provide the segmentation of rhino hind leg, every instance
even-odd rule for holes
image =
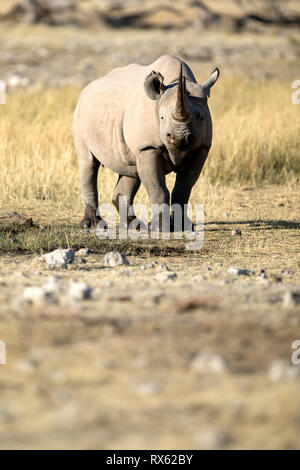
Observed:
[[[127,227],[132,221],[136,219],[132,206],[133,204],[134,198],[140,186],[141,182],[139,177],[131,177],[121,175],[120,174],[113,194],[112,201],[118,212],[120,216],[120,224]],[[124,212],[121,209],[121,201],[125,201],[126,205]],[[127,217],[124,220],[123,214],[126,210]],[[122,196],[125,199],[121,199]]]

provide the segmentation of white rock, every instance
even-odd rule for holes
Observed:
[[[75,254],[75,255],[80,256],[84,256],[89,255],[93,253],[93,251],[87,248],[82,248],[78,250]]]
[[[128,269],[123,269],[122,272],[122,274],[129,277],[132,276],[133,272],[132,270]]]
[[[22,88],[26,87],[30,84],[30,80],[26,77],[23,77],[17,74],[14,74],[7,78],[7,84],[8,88],[13,89]]]
[[[283,298],[283,303],[284,307],[294,307],[300,304],[300,290],[298,291],[286,291]]]
[[[49,276],[46,280],[47,281],[43,284],[42,288],[46,294],[55,294],[59,290],[60,284],[60,276],[54,275],[53,276]]]
[[[227,273],[233,275],[240,275],[251,276],[255,272],[248,269],[242,269],[233,267],[229,267]]]
[[[69,291],[69,295],[72,299],[79,300],[88,299],[91,297],[93,289],[85,283],[83,282],[73,282],[70,287]]]
[[[230,435],[223,431],[216,429],[206,429],[201,432],[197,434],[196,439],[197,444],[201,449],[210,450],[216,449],[220,449],[226,446],[230,443],[231,439]]]
[[[42,303],[46,301],[52,301],[53,299],[53,294],[49,292],[42,287],[37,287],[33,286],[31,287],[26,287],[24,291],[23,296],[25,300],[31,303],[36,304]]]
[[[138,384],[136,388],[138,392],[142,395],[152,395],[156,394],[161,390],[161,386],[160,383],[156,382],[146,382]]]
[[[191,362],[191,368],[201,373],[205,373],[210,372],[218,374],[225,374],[228,370],[228,365],[224,358],[216,354],[207,352],[203,352],[196,355]]]
[[[200,282],[207,279],[207,277],[202,275],[203,274],[197,274],[193,276],[191,280],[194,282]]]
[[[166,271],[164,272],[160,272],[155,275],[155,279],[160,282],[174,281],[177,277],[177,274],[174,272]]]
[[[232,236],[242,236],[242,231],[239,229],[235,229],[237,230],[232,230],[231,233]]]
[[[42,255],[42,259],[51,267],[53,268],[58,267],[67,267],[68,264],[72,264],[74,261],[74,253],[72,249],[57,249],[44,255]]]
[[[141,270],[145,270],[151,268],[155,268],[153,267],[157,266],[158,262],[155,260],[151,262],[143,265],[141,266]]]
[[[166,263],[162,263],[160,264],[159,264],[157,268],[157,272],[163,272],[170,271],[170,270],[167,265]]]
[[[113,267],[121,265],[129,265],[129,263],[125,254],[115,251],[111,251],[113,252],[106,253],[104,257],[104,265]]]
[[[282,360],[274,360],[271,364],[268,373],[268,379],[274,383],[283,382],[295,381],[294,380],[300,379],[300,366],[291,364],[286,361]]]

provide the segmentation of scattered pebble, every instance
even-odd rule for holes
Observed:
[[[145,383],[141,383],[136,386],[136,390],[142,395],[153,395],[158,393],[161,389],[161,387],[159,383],[157,382],[143,382]]]
[[[93,253],[93,251],[87,248],[82,248],[80,249],[76,252],[75,253],[76,256],[85,256],[89,255]]]
[[[254,274],[254,271],[247,269],[242,269],[233,267],[229,267],[227,271],[228,274],[234,275],[238,275],[250,276]]]
[[[110,280],[104,279],[103,281],[102,279],[101,286],[101,287],[106,288],[110,288],[114,286],[114,282]]]
[[[72,264],[74,261],[74,253],[72,249],[57,249],[53,251],[48,253],[41,256],[41,259],[45,261],[51,268],[60,267],[67,267],[68,264]]]
[[[286,291],[283,298],[283,303],[284,307],[294,307],[300,304],[300,290],[298,291]]]
[[[198,372],[202,373],[213,372],[211,373],[222,374],[228,372],[228,365],[224,358],[218,355],[213,353],[204,352],[196,355],[192,360],[190,364],[191,368]]]
[[[53,293],[42,287],[38,287],[32,286],[33,287],[29,287],[25,288],[23,295],[25,301],[26,301],[33,304],[38,304],[49,301],[54,301]]]
[[[143,265],[141,266],[141,270],[145,270],[151,268],[153,268],[158,265],[158,262],[155,260],[151,262]]]
[[[111,251],[113,252],[106,253],[104,257],[104,265],[113,267],[121,265],[128,265],[130,264],[125,254],[115,251]]]
[[[163,272],[170,271],[170,270],[167,265],[166,263],[162,263],[160,264],[159,264],[157,268],[157,272]]]
[[[78,264],[85,264],[87,263],[86,259],[85,259],[81,257],[77,257],[76,259],[75,257],[75,263]]]
[[[281,283],[282,281],[282,277],[276,275],[272,273],[269,275],[269,279],[274,282],[277,283]]]
[[[242,231],[239,229],[235,230],[232,230],[231,233],[232,236],[242,236]]]
[[[177,278],[177,274],[174,272],[167,271],[163,272],[160,272],[155,275],[155,279],[158,281],[162,282],[173,281]]]
[[[274,360],[271,364],[268,373],[269,380],[275,383],[281,382],[292,381],[300,379],[300,366],[295,365],[291,364],[286,361],[282,360]]]
[[[74,300],[80,300],[89,299],[91,296],[93,291],[92,288],[85,283],[83,282],[73,282],[70,287],[69,292],[69,296]]]
[[[196,435],[196,439],[197,445],[202,449],[208,450],[221,449],[228,445],[232,441],[230,434],[224,431],[216,429],[206,429]]]
[[[59,289],[59,282],[61,278],[62,277],[55,275],[51,276],[49,276],[46,280],[46,281],[42,287],[46,294],[51,295],[53,295],[57,293]]]
[[[7,80],[7,84],[8,88],[13,89],[22,88],[26,87],[30,85],[30,81],[29,78],[25,77],[23,77],[17,74],[12,74],[14,75],[9,76]]]
[[[132,276],[133,272],[132,270],[128,269],[123,269],[122,272],[122,274],[129,277],[130,276]]]
[[[194,282],[199,282],[205,280],[207,280],[207,277],[201,274],[197,274],[193,276],[191,280]]]

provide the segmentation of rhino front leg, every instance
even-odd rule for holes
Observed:
[[[187,208],[185,207],[188,203],[192,189],[200,175],[208,154],[209,150],[203,147],[196,154],[192,155],[191,154],[190,163],[187,167],[182,170],[177,172],[175,184],[171,196],[171,205],[179,204],[182,215],[181,225],[179,222],[179,227],[174,227],[174,211],[171,212],[171,217],[173,229],[176,232],[181,226],[182,230],[190,228],[194,229],[192,222],[187,215]]]
[[[165,176],[165,161],[161,154],[154,149],[141,152],[137,159],[137,170],[141,181],[147,190],[152,210],[152,220],[150,226],[151,230],[158,231],[168,230],[168,226],[170,219],[170,210],[169,206],[170,200],[170,196],[169,191],[166,185]]]
[[[120,215],[120,224],[127,227],[129,223],[136,219],[133,208],[132,207],[135,196],[140,186],[141,182],[139,177],[130,177],[119,175],[118,181],[114,191],[112,201]],[[121,201],[125,202],[126,206],[124,212],[120,209]],[[126,219],[122,218],[122,214],[126,212]],[[123,199],[120,198],[123,197]]]
[[[100,162],[92,155],[88,152],[84,159],[79,157],[80,177],[82,202],[84,207],[84,217],[80,225],[84,228],[88,228],[96,224],[101,220],[100,216],[96,215],[98,204],[97,176],[100,165]]]

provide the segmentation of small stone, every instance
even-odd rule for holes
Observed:
[[[228,274],[232,275],[236,275],[238,276],[242,275],[246,276],[250,276],[254,274],[254,271],[247,269],[242,269],[233,267],[229,267],[227,271]]]
[[[155,260],[151,262],[143,265],[141,266],[141,270],[145,270],[151,268],[153,268],[159,263]]]
[[[223,374],[228,372],[228,365],[224,358],[216,354],[212,353],[204,352],[205,353],[200,353],[195,356],[192,360],[190,365],[192,369],[198,372],[202,373],[206,373],[210,372],[218,374]]]
[[[76,256],[85,256],[89,255],[93,253],[93,251],[87,248],[82,248],[80,249],[76,252],[75,253]]]
[[[132,276],[133,272],[132,270],[128,269],[123,269],[122,272],[122,274],[129,277],[130,276]]]
[[[232,236],[242,236],[242,231],[239,229],[235,230],[232,230],[231,233]]]
[[[104,265],[113,267],[121,265],[129,265],[129,261],[127,259],[126,255],[123,253],[122,253],[115,251],[111,251],[113,252],[106,253],[104,257]]]
[[[110,280],[105,279],[103,280],[102,280],[100,285],[101,285],[102,288],[110,288],[114,286],[114,282]]]
[[[174,272],[167,271],[165,272],[160,272],[155,275],[155,279],[158,281],[162,282],[173,281],[177,278],[177,274]]]
[[[194,282],[199,282],[207,279],[207,277],[201,274],[197,274],[193,276],[191,280]]]
[[[157,382],[146,382],[138,384],[136,388],[138,392],[142,395],[153,395],[158,393],[161,389],[161,387],[159,383]]]
[[[283,298],[283,303],[284,307],[294,307],[300,304],[300,290],[298,291],[286,291]]]
[[[67,267],[68,264],[72,264],[74,261],[74,253],[72,249],[57,249],[44,255],[42,255],[41,259],[43,259],[51,268],[60,267]]]
[[[231,437],[228,433],[221,430],[215,429],[206,429],[196,435],[197,446],[204,450],[208,450],[221,449],[228,445],[231,441]]]
[[[13,363],[13,366],[17,371],[25,373],[29,373],[35,370],[36,369],[36,365],[34,362],[34,361],[23,359],[25,360],[18,360]]]
[[[47,278],[45,283],[42,287],[42,288],[46,294],[47,295],[54,295],[59,290],[59,286],[60,276],[51,276]]]
[[[268,373],[268,379],[274,383],[294,381],[295,380],[300,379],[300,366],[290,364],[286,361],[282,360],[274,360],[271,364]]]
[[[159,264],[157,268],[157,272],[163,272],[170,271],[170,270],[167,265],[166,263],[162,263],[160,264]]]
[[[7,84],[8,88],[13,89],[22,88],[26,87],[30,85],[30,81],[27,77],[23,77],[17,74],[12,74],[14,75],[9,76],[7,80]]]
[[[24,300],[33,304],[37,304],[49,301],[53,301],[54,300],[53,295],[52,293],[41,287],[37,287],[33,286],[32,287],[28,287],[25,289],[23,294]]]
[[[76,300],[81,300],[88,299],[91,297],[93,289],[85,283],[83,282],[73,282],[71,285],[69,292],[71,299]]]
[[[270,280],[273,282],[277,283],[281,283],[282,281],[282,277],[278,276],[273,273],[272,272],[269,276]]]

